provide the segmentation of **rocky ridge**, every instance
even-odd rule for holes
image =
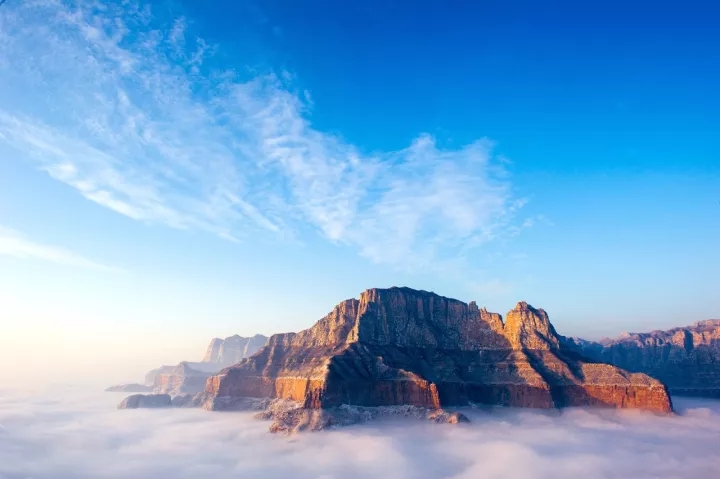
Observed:
[[[521,302],[503,318],[478,307],[474,301],[468,304],[428,292],[396,287],[388,289],[371,289],[361,293],[360,298],[343,301],[311,328],[300,332],[274,335],[255,355],[210,377],[206,384],[204,404],[206,408],[216,410],[231,409],[241,397],[267,397],[296,401],[305,409],[332,409],[347,406],[367,407],[412,406],[432,410],[475,403],[525,407],[607,406],[645,409],[662,412],[673,411],[665,385],[647,375],[627,372],[615,366],[588,361],[557,334],[545,311]]]
[[[697,322],[689,326],[673,328],[668,330],[658,330],[646,333],[626,333],[615,339],[607,339],[597,342],[574,338],[563,338],[564,346],[595,361],[609,363],[629,371],[644,373],[656,378],[665,383],[672,394],[720,398],[720,319]]]

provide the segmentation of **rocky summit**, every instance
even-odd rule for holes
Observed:
[[[645,409],[660,412],[673,411],[666,385],[644,374],[628,372],[617,367],[587,360],[557,334],[545,311],[521,302],[503,318],[477,306],[423,291],[394,287],[387,289],[371,289],[361,293],[360,298],[343,301],[311,328],[300,332],[274,335],[255,355],[225,369],[207,380],[204,401],[208,409],[230,409],[244,397],[285,399],[298,402],[306,409],[329,409],[343,405],[366,407],[407,405],[430,409],[477,403],[508,406],[547,408],[573,406],[601,406]]]
[[[664,331],[658,330],[646,333],[627,333],[616,339],[608,339],[596,342],[573,338],[566,338],[566,347],[594,360],[612,364],[630,371],[646,373],[664,382],[672,394],[682,395],[720,398],[720,320],[705,320],[686,327],[679,327]]]

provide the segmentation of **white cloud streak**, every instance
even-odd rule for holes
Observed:
[[[163,24],[149,7],[125,1],[120,5],[80,1],[30,0],[6,5],[0,20],[0,142],[12,147],[16,154],[96,203],[138,221],[164,224],[173,228],[205,230],[232,240],[263,231],[288,235],[308,224],[330,241],[348,244],[373,261],[408,266],[423,266],[491,240],[511,230],[514,215],[523,202],[515,198],[501,160],[493,160],[491,142],[483,138],[458,150],[439,149],[432,137],[423,134],[401,151],[367,154],[342,139],[314,129],[308,119],[309,93],[293,91],[289,75],[266,75],[242,80],[237,73],[207,69],[207,59],[218,49],[193,36],[184,18],[173,18]]]
[[[56,387],[45,393],[21,393],[0,390],[0,475],[1,479],[138,478],[292,478],[357,479],[371,477],[391,477],[399,479],[456,479],[499,478],[508,479],[701,478],[718,477],[720,462],[717,453],[717,438],[720,433],[720,405],[719,401],[678,400],[680,416],[666,417],[632,411],[569,409],[561,413],[499,407],[489,412],[469,411],[473,422],[466,425],[441,425],[406,419],[380,421],[322,433],[307,433],[290,438],[268,434],[268,422],[252,420],[250,413],[219,413],[188,409],[164,410],[115,410],[123,395],[99,392],[90,394],[78,388]]]
[[[117,268],[93,261],[77,254],[59,247],[40,244],[27,239],[17,232],[6,228],[0,227],[0,255],[10,256],[18,258],[27,258],[41,260],[69,266],[111,272],[122,272],[122,269]]]

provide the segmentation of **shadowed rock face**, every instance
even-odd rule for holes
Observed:
[[[664,382],[672,394],[711,397],[720,397],[720,320],[705,320],[686,327],[675,328],[665,331],[655,331],[648,333],[636,333],[626,334],[616,339],[595,342],[572,338],[564,338],[566,347],[594,360],[612,364],[630,371],[646,373]]]
[[[257,354],[209,378],[206,386],[209,408],[222,410],[237,397],[275,397],[301,402],[305,408],[328,408],[345,404],[363,406],[408,405],[430,408],[478,403],[541,408],[589,405],[638,408],[667,412],[673,410],[665,385],[643,374],[632,374],[613,366],[587,362],[573,350],[565,348],[544,311],[522,302],[509,312],[504,325],[501,316],[478,308],[474,302],[468,304],[431,293],[404,288],[366,290],[359,298],[343,301],[311,328],[300,332],[274,335]]]

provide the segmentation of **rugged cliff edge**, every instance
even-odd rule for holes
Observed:
[[[551,324],[545,311],[521,302],[507,315],[504,323],[500,315],[478,308],[474,301],[468,304],[432,293],[404,288],[368,289],[357,299],[343,301],[311,328],[300,332],[274,335],[263,348],[254,355],[208,379],[205,392],[205,406],[210,409],[230,409],[244,397],[270,397],[297,401],[306,409],[334,408],[341,405],[378,406],[409,405],[432,409],[476,403],[545,408],[586,405],[637,408],[663,412],[673,411],[665,385],[647,375],[630,373],[614,366],[588,362],[573,348],[568,348]]]
[[[629,371],[646,373],[664,382],[672,394],[720,398],[720,320],[706,320],[684,327],[675,328],[665,331],[658,330],[647,333],[627,333],[616,339],[609,339],[596,342],[573,338],[564,338],[565,347],[596,361],[612,364]]]

